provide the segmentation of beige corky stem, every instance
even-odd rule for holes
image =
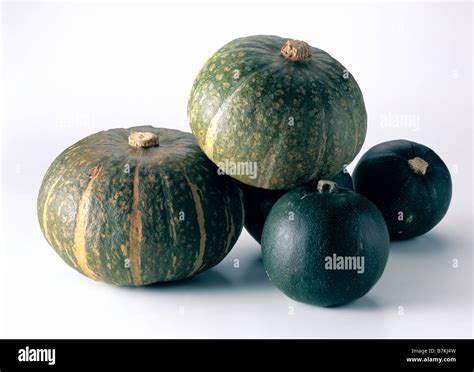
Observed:
[[[128,141],[129,145],[133,147],[140,148],[146,148],[155,146],[159,145],[159,139],[157,135],[153,133],[149,132],[132,132],[129,134]]]
[[[425,175],[429,164],[423,159],[418,157],[415,157],[415,158],[408,160],[409,165],[412,171],[417,174],[421,175]]]
[[[335,190],[337,186],[335,182],[334,181],[326,180],[319,180],[317,186],[317,191],[320,193],[331,193]]]
[[[310,47],[306,42],[298,40],[289,39],[281,49],[281,54],[286,58],[293,61],[307,61],[311,59]]]

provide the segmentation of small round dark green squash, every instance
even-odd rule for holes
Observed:
[[[262,256],[265,269],[270,280],[289,297],[297,301],[324,306],[334,306],[344,304],[363,296],[372,288],[382,275],[389,255],[389,236],[383,217],[373,203],[363,196],[347,189],[338,188],[333,181],[318,181],[317,187],[303,186],[290,191],[280,198],[272,208],[265,223],[262,235]]]
[[[367,117],[362,93],[353,76],[335,59],[327,53],[304,42],[275,36],[258,35],[236,39],[223,46],[206,62],[195,79],[188,103],[188,116],[191,128],[199,145],[209,158],[223,170],[236,165],[253,164],[258,168],[256,174],[247,172],[226,172],[231,176],[248,185],[266,189],[288,189],[324,178],[331,179],[347,164],[351,162],[360,150],[366,135]]]
[[[405,140],[393,140],[376,145],[365,153],[356,166],[353,175],[356,192],[364,195],[377,205],[384,217],[392,240],[407,239],[422,235],[438,224],[445,215],[449,207],[452,193],[452,183],[449,171],[442,159],[431,149],[421,144]]]
[[[238,185],[244,193],[245,217],[245,222],[244,226],[251,236],[259,243],[261,243],[261,235],[265,221],[271,209],[278,199],[289,190],[268,190],[247,185],[239,182]],[[347,170],[342,171],[332,179],[339,187],[353,190],[352,179]]]
[[[40,227],[46,239],[66,263],[89,278],[117,285],[137,286],[158,282],[183,279],[208,269],[221,261],[228,253],[238,238],[243,226],[243,195],[230,177],[217,175],[217,169],[200,150],[191,134],[174,130],[144,126],[127,129],[113,129],[88,136],[62,152],[50,166],[42,182],[37,204]]]

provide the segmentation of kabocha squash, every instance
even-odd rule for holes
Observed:
[[[265,221],[271,209],[278,199],[289,190],[270,190],[258,188],[241,183],[237,183],[244,195],[245,215],[245,221],[244,226],[251,236],[259,243],[261,242],[261,235]],[[346,171],[342,171],[332,179],[340,187],[352,190],[353,188],[351,175]]]
[[[243,225],[243,202],[241,192],[230,177],[217,175],[217,169],[200,150],[191,134],[174,130],[145,126],[126,129],[113,129],[91,135],[71,146],[56,158],[45,175],[38,197],[38,214],[41,230],[49,243],[67,264],[90,278],[118,285],[138,286],[156,282],[178,280],[206,270],[220,262],[235,244]]]
[[[262,235],[262,256],[265,269],[270,280],[289,297],[297,301],[324,306],[332,306],[344,304],[365,295],[375,284],[383,273],[389,254],[389,236],[383,217],[374,204],[365,197],[347,189],[338,188],[333,181],[318,181],[317,187],[305,186],[289,191],[277,201],[271,210],[265,223]]]
[[[310,46],[304,42],[272,36],[259,35],[241,38],[231,41],[216,52],[205,64],[195,79],[188,104],[188,116],[191,128],[200,147],[212,161],[225,171],[229,169],[248,169],[244,165],[254,165],[257,171],[250,174],[244,171],[227,173],[245,184],[266,189],[287,189],[323,178],[332,178],[347,164],[351,162],[359,151],[365,139],[367,118],[362,94],[353,76],[336,60],[324,51]]]
[[[426,233],[439,223],[446,213],[449,207],[452,191],[452,184],[449,171],[445,164],[437,154],[429,148],[421,144],[405,140],[393,140],[376,145],[367,151],[357,164],[353,173],[355,190],[364,195],[377,205],[384,217],[392,240],[412,238]]]

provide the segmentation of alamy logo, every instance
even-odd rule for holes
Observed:
[[[409,129],[413,131],[420,131],[420,116],[417,114],[395,114],[390,112],[380,116],[380,127],[383,128],[406,129]]]
[[[332,254],[334,255],[325,257],[325,270],[357,270],[357,274],[363,274],[365,270],[365,260],[363,256],[337,256],[336,254]]]
[[[257,162],[238,162],[230,161],[226,159],[224,162],[220,162],[217,164],[218,168],[217,173],[220,175],[224,175],[224,174],[232,176],[238,175],[242,175],[249,176],[250,179],[255,179],[257,176]]]
[[[38,349],[30,348],[27,346],[23,349],[19,349],[18,354],[18,358],[19,362],[46,362],[50,365],[55,365],[55,349]]]

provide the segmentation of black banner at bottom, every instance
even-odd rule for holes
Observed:
[[[351,370],[381,369],[402,370],[410,369],[459,371],[473,371],[473,356],[474,344],[473,340],[0,340],[0,372],[6,372],[20,370],[92,370],[117,369],[135,371],[148,369],[165,371],[180,370],[212,370],[285,369],[289,371],[330,369]]]

